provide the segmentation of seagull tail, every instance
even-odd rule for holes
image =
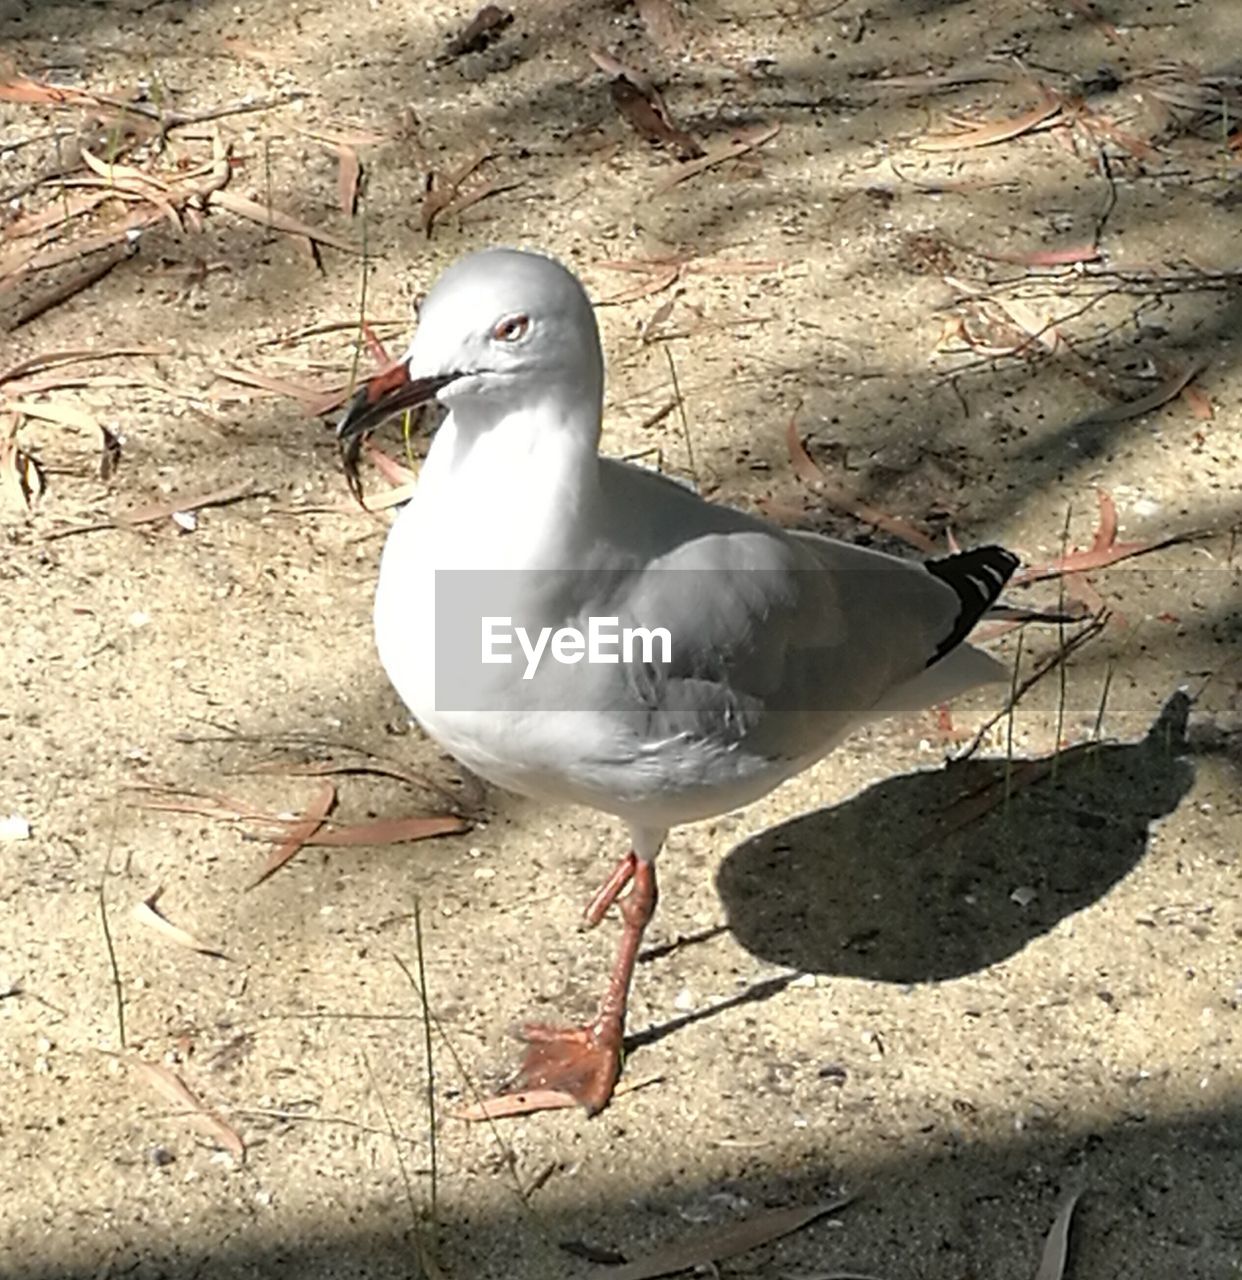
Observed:
[[[991,656],[969,644],[961,644],[942,659],[925,668],[911,679],[891,690],[868,712],[868,719],[913,713],[926,707],[949,701],[964,692],[981,684],[1004,682],[1010,679],[1010,670]]]

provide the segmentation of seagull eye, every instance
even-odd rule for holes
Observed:
[[[523,338],[529,330],[530,320],[526,314],[517,314],[505,318],[497,323],[493,329],[492,336],[495,340],[502,342],[516,342]]]

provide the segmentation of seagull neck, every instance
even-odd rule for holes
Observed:
[[[441,509],[442,529],[461,520],[506,530],[511,557],[522,562],[536,559],[559,565],[579,542],[579,530],[590,521],[599,493],[599,411],[588,405],[544,400],[499,411],[493,406],[454,406],[436,435],[418,487]],[[492,555],[506,543],[488,536]]]

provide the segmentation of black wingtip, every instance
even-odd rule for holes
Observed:
[[[924,563],[928,572],[951,587],[959,598],[960,608],[950,633],[937,647],[927,666],[933,665],[964,641],[982,616],[998,598],[1020,562],[1017,556],[1000,546],[990,545],[961,552]]]

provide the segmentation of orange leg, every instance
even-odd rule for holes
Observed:
[[[599,924],[620,893],[630,882],[633,878],[638,860],[635,852],[629,851],[619,862],[608,878],[592,898],[583,913],[582,928],[593,928]]]
[[[643,934],[659,901],[654,865],[630,854],[592,901],[587,914],[588,921],[597,902],[603,904],[598,913],[600,917],[628,880],[632,882],[629,892],[620,901],[623,929],[621,943],[596,1020],[583,1027],[560,1027],[538,1024],[525,1027],[522,1034],[529,1046],[516,1079],[506,1092],[515,1093],[543,1088],[572,1096],[593,1116],[603,1110],[610,1100],[621,1070],[625,1018],[633,973]]]

